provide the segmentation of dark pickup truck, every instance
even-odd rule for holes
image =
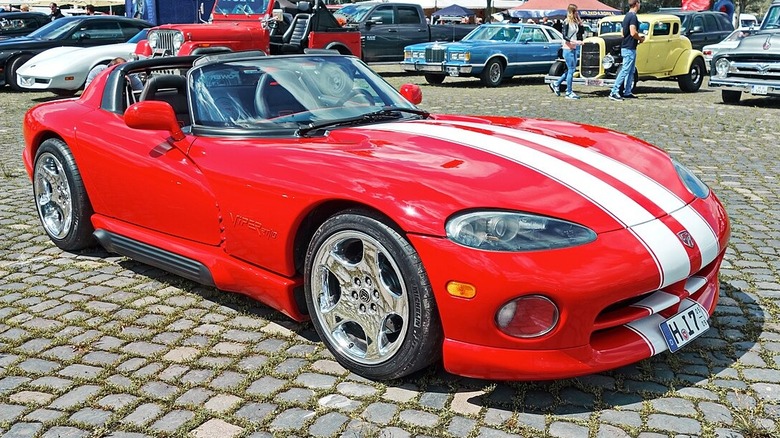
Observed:
[[[405,46],[422,42],[441,41],[458,41],[477,26],[466,24],[440,25],[428,25],[421,5],[408,3],[380,2],[361,2],[345,5],[333,14],[346,22],[346,26],[357,26],[361,32],[362,48],[362,59],[367,62],[399,62],[403,60]]]

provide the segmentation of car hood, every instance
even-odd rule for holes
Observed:
[[[94,63],[103,59],[119,57],[127,57],[135,51],[136,43],[121,43],[108,45],[84,48],[78,47],[58,47],[45,50],[32,58],[19,69],[19,74],[30,74],[33,70],[38,71],[44,70],[48,72],[56,71],[73,70],[72,66],[77,65],[88,66],[85,68],[91,68]]]
[[[637,225],[677,211],[695,199],[679,179],[669,157],[666,153],[636,138],[602,128],[566,122],[510,118],[438,117],[434,120],[388,123],[334,130],[329,135],[329,141],[346,151],[341,160],[330,154],[320,160],[347,176],[365,172],[360,179],[368,185],[377,184],[387,188],[388,181],[410,181],[419,185],[411,198],[397,201],[403,203],[424,203],[427,198],[448,199],[449,211],[480,207],[527,211],[560,218],[583,224],[598,232],[605,232]],[[344,180],[345,187],[356,183]],[[323,174],[334,175],[324,168]]]
[[[55,40],[49,40],[26,37],[19,37],[15,38],[11,38],[0,41],[0,52],[4,51],[17,50],[34,49],[50,47],[59,43]]]
[[[741,53],[768,54],[775,54],[780,53],[780,32],[762,32],[747,36],[741,40],[739,44],[735,50]]]

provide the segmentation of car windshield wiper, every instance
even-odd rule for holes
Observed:
[[[320,130],[324,128],[356,125],[380,121],[398,119],[403,117],[402,113],[409,113],[421,116],[423,118],[428,118],[429,112],[414,108],[385,108],[380,110],[349,118],[333,120],[319,123],[313,123],[307,126],[299,128],[295,134],[299,136],[306,136],[309,132]]]

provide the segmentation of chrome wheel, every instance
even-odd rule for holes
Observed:
[[[338,353],[359,364],[370,365],[384,362],[397,353],[407,336],[410,311],[409,298],[400,268],[387,248],[374,238],[362,232],[350,230],[333,233],[319,246],[312,260],[311,291],[316,317],[320,322],[323,334]]]
[[[64,239],[71,230],[73,219],[73,206],[70,185],[62,162],[52,153],[45,152],[39,156],[36,162],[33,177],[35,202],[43,225],[48,234],[53,237],[59,239]]]
[[[491,82],[495,83],[500,81],[502,73],[500,64],[496,63],[495,63],[490,66],[489,73],[489,77]]]

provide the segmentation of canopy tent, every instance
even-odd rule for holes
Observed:
[[[405,3],[419,4],[423,9],[433,9],[435,10],[457,4],[459,6],[473,10],[482,10],[487,8],[487,0],[404,0]],[[495,10],[511,9],[522,4],[522,0],[492,0],[491,7]]]
[[[473,11],[467,8],[455,4],[436,11],[431,15],[436,16],[459,17],[466,17],[476,15]]]
[[[566,16],[568,6],[572,0],[529,0],[522,5],[509,10],[509,15],[513,17],[518,17],[522,19],[547,17],[550,18],[562,18]],[[601,18],[606,16],[617,15],[621,12],[597,0],[577,0],[578,12],[582,18]]]

